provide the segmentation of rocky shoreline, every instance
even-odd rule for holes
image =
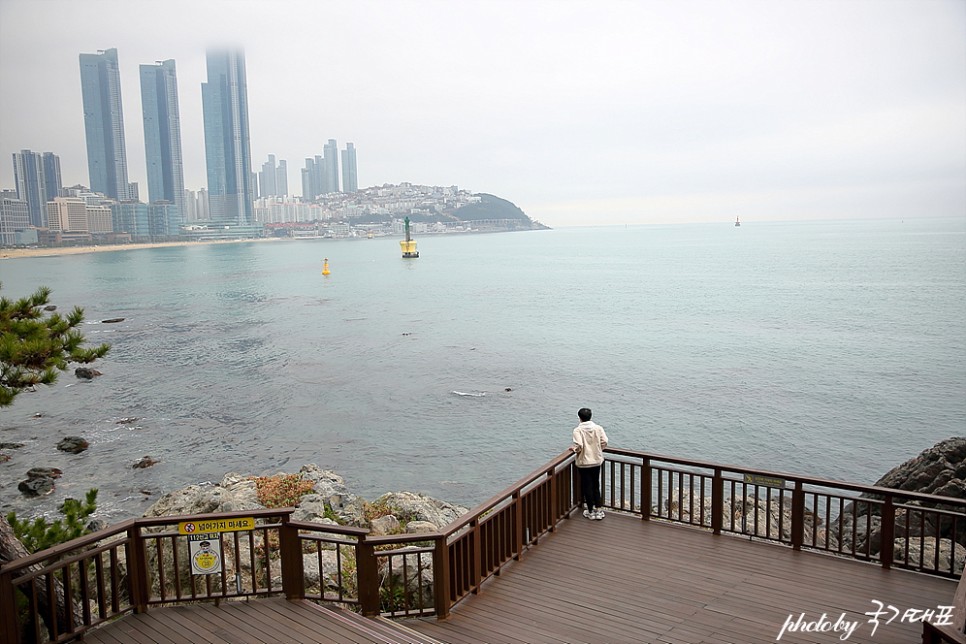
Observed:
[[[155,517],[244,511],[265,509],[266,505],[259,501],[258,479],[281,479],[288,477],[306,483],[309,491],[299,498],[292,516],[293,520],[332,525],[337,524],[368,528],[375,534],[391,534],[402,533],[417,534],[434,532],[467,512],[467,508],[412,492],[387,492],[373,501],[369,501],[349,491],[342,476],[313,464],[303,465],[296,474],[281,472],[270,477],[254,477],[229,472],[218,484],[191,485],[164,495],[144,513],[144,517]]]

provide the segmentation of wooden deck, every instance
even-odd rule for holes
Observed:
[[[920,641],[922,628],[920,623],[881,623],[874,637],[866,612],[876,609],[873,599],[901,610],[952,604],[956,582],[898,570],[886,571],[877,566],[728,536],[715,536],[705,531],[611,514],[603,521],[589,521],[577,515],[485,585],[483,592],[459,604],[447,620],[413,619],[395,624],[305,602],[290,602],[280,599],[171,607],[131,616],[89,633],[84,641],[98,643],[142,642],[321,643],[344,642],[553,643],[567,642],[736,643],[774,642],[789,616],[813,622],[824,614],[833,624],[842,616],[858,625],[846,641],[873,644]],[[840,632],[784,633],[780,642],[832,643],[842,641]]]

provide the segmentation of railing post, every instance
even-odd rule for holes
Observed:
[[[437,619],[445,619],[449,613],[451,599],[450,578],[450,564],[447,545],[447,539],[444,534],[436,538],[433,556],[434,601]]]
[[[792,494],[791,539],[791,543],[794,550],[800,550],[804,540],[804,531],[805,495],[802,482],[797,480]]]
[[[712,497],[711,514],[712,512],[711,523],[714,535],[720,535],[722,529],[723,519],[724,497],[724,482],[721,468],[715,468],[712,480]]]
[[[893,498],[891,495],[886,495],[881,513],[880,532],[880,559],[883,568],[889,569],[893,563],[894,555],[895,509]],[[871,537],[871,521],[869,527],[869,533]],[[938,533],[937,535],[937,550],[938,548]]]
[[[548,470],[548,474],[550,481],[549,507],[548,511],[549,529],[552,533],[556,531],[556,527],[558,515],[557,496],[557,483],[553,466]]]
[[[135,522],[128,530],[129,547],[127,551],[127,559],[130,597],[135,613],[142,613],[147,611],[147,603],[149,596],[149,586],[146,551],[141,534],[140,526]]]
[[[363,616],[376,616],[380,614],[380,600],[378,566],[373,545],[366,540],[366,536],[364,534],[357,543],[356,548],[358,587],[360,606]]]
[[[16,644],[20,643],[20,631],[15,597],[16,593],[12,581],[16,571],[11,569],[0,576],[0,641]]]
[[[482,545],[480,541],[480,536],[479,517],[475,517],[470,524],[472,534],[471,545],[471,564],[472,568],[471,575],[472,590],[473,594],[478,594],[481,592],[482,574]]]
[[[519,560],[522,556],[524,548],[524,522],[523,505],[519,490],[515,490],[511,495],[515,528],[514,533],[514,548],[515,554],[514,559]]]
[[[650,457],[644,457],[642,461],[641,486],[640,496],[641,500],[641,504],[642,520],[649,521],[651,515],[652,499],[652,485],[651,481],[652,477],[651,462]]]
[[[279,541],[283,592],[288,600],[303,599],[305,595],[304,578],[304,569],[298,530],[290,524],[291,515],[285,515],[282,519],[279,529]]]

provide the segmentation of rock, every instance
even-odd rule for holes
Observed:
[[[46,311],[51,312],[56,310],[58,306],[54,305],[46,305],[43,310]]]
[[[934,537],[921,540],[917,538],[908,540],[904,539],[895,539],[893,555],[895,562],[906,562],[906,548],[908,548],[908,563],[912,566],[918,566],[921,555],[924,569],[933,569],[935,565],[936,546],[937,541]],[[962,573],[966,559],[966,547],[944,538],[939,540],[939,571],[951,571],[957,575]]]
[[[61,440],[57,445],[58,450],[76,454],[88,449],[89,445],[88,441],[81,437],[73,436],[68,436]]]
[[[0,449],[17,449],[22,447],[25,445],[22,443],[4,442],[0,442]]]
[[[889,471],[874,484],[877,486],[939,495],[939,489],[945,489],[957,498],[966,498],[966,437],[953,437],[940,442],[911,459]]]
[[[411,521],[406,526],[406,534],[428,534],[438,532],[438,527],[431,522],[421,521]]]
[[[439,528],[448,524],[467,512],[466,508],[435,499],[427,496],[410,492],[392,492],[379,497],[375,503],[388,506],[397,510],[394,514],[397,518],[409,521],[424,521],[432,524]]]
[[[876,486],[905,491],[966,499],[966,437],[953,437],[940,442],[911,459],[889,471],[876,482]],[[849,504],[845,507],[840,525],[839,535],[843,543],[851,543],[853,530],[856,534],[855,551],[879,554],[881,547],[881,522],[879,506],[859,500]],[[934,514],[897,508],[893,530],[896,538],[907,537],[953,537],[952,524],[946,520],[937,527]],[[960,512],[960,507],[937,503],[910,501],[908,505]],[[966,546],[966,535],[961,529],[954,535],[958,544]],[[880,494],[863,494],[860,499],[882,499]],[[871,523],[865,516],[870,513],[872,517]],[[907,511],[912,513],[911,519],[906,517]]]
[[[121,322],[125,320],[125,318],[121,317],[117,318],[113,318],[102,320],[101,319],[101,323],[108,324],[113,323],[117,323]]]
[[[373,535],[381,535],[398,534],[400,531],[400,522],[394,515],[390,514],[372,520],[370,523],[370,529]]]
[[[62,470],[55,468],[34,467],[27,471],[26,476],[30,479],[48,478],[53,479],[60,478],[62,475]]]
[[[150,467],[159,462],[159,461],[147,455],[146,455],[132,465],[132,469],[141,469],[145,468]]]
[[[75,369],[75,376],[82,379],[93,379],[94,377],[102,375],[102,373],[95,369],[84,367],[79,367]]]
[[[23,481],[18,484],[18,490],[26,496],[30,497],[43,496],[47,495],[53,492],[55,486],[53,478],[45,477],[39,477],[37,478],[29,478]]]

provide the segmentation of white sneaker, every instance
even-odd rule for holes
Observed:
[[[603,520],[605,516],[605,514],[603,510],[602,509],[598,509],[593,515],[593,519],[598,520]]]
[[[584,510],[582,514],[584,518],[590,519],[594,519],[596,515],[587,510]]]

